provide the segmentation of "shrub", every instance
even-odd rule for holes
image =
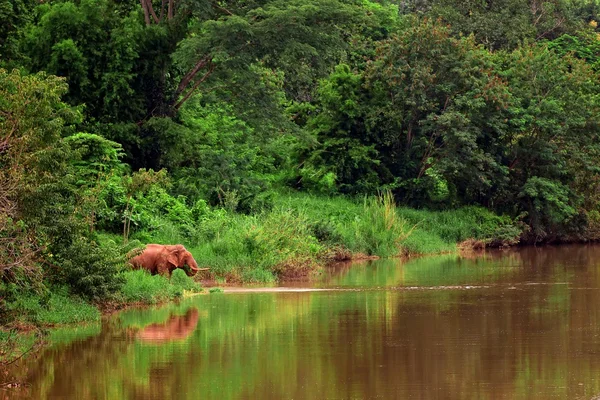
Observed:
[[[95,241],[85,237],[78,237],[70,245],[56,248],[57,253],[53,257],[59,266],[52,279],[60,283],[68,284],[74,293],[79,294],[91,300],[99,300],[107,298],[117,292],[121,287],[123,280],[117,273],[123,268],[125,259],[124,255],[125,249],[120,248],[113,242],[105,242],[101,248]]]

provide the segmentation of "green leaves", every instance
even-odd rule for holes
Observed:
[[[558,226],[566,224],[573,217],[578,213],[574,206],[573,195],[572,191],[566,186],[558,182],[547,179],[534,176],[528,179],[526,183],[524,184],[518,197],[527,202],[530,206],[529,208],[531,225],[534,229],[534,233],[538,235],[546,235],[545,228],[554,229]]]
[[[567,231],[584,197],[590,210],[594,182],[599,182],[592,158],[598,159],[598,77],[589,65],[564,53],[560,56],[545,45],[523,45],[510,53],[493,53],[475,44],[473,38],[453,38],[449,29],[436,21],[406,17],[400,32],[379,43],[375,55],[367,61],[363,70],[353,70],[341,64],[318,88],[318,101],[312,109],[304,108],[312,114],[307,124],[318,144],[307,147],[301,177],[315,176],[305,187],[318,188],[319,178],[330,172],[335,176],[338,189],[343,192],[374,192],[384,185],[393,189],[397,198],[414,205],[446,206],[476,203],[494,206],[496,210],[514,215],[525,212],[536,233],[536,240],[557,231]]]
[[[0,69],[0,141],[5,145],[0,153],[0,183],[3,187],[0,212],[0,238],[5,239],[15,251],[1,261],[0,280],[13,280],[23,273],[30,274],[37,272],[39,263],[45,266],[45,279],[67,285],[73,291],[94,299],[106,297],[118,289],[120,283],[116,273],[125,260],[120,248],[106,245],[102,249],[97,245],[93,231],[94,223],[88,219],[97,204],[96,196],[89,196],[97,189],[103,175],[121,167],[118,159],[120,146],[101,137],[80,133],[66,139],[61,138],[70,132],[69,122],[77,121],[79,113],[62,102],[60,97],[66,89],[63,79],[43,74],[22,76],[17,70],[10,74]]]
[[[135,67],[140,49],[138,42],[142,36],[140,23],[133,17],[120,17],[113,9],[113,4],[107,0],[98,1],[84,0],[79,3],[63,2],[38,7],[41,18],[36,25],[29,26],[22,44],[23,51],[28,57],[27,66],[35,71],[43,70],[53,74],[66,77],[69,84],[69,91],[65,99],[73,105],[86,104],[86,115],[99,120],[113,122],[140,115],[143,111],[140,97],[144,93],[135,93],[131,88],[135,83],[136,72]]]
[[[490,152],[495,145],[493,135],[503,125],[500,110],[506,102],[507,92],[505,83],[493,73],[493,64],[490,55],[471,40],[452,38],[448,30],[434,21],[407,18],[404,30],[379,44],[374,58],[368,62],[364,72],[351,72],[348,66],[339,66],[329,79],[321,83],[319,93],[321,112],[308,123],[321,144],[309,159],[312,164],[326,163],[336,175],[342,189],[349,191],[375,191],[382,185],[390,185],[402,198],[421,204],[443,198],[451,202],[459,199],[449,197],[451,192],[462,201],[468,201],[490,190],[492,180],[502,178],[504,172]],[[444,182],[446,195],[439,196],[440,182]],[[432,176],[440,176],[441,180],[433,180]]]

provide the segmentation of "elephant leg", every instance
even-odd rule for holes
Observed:
[[[171,276],[170,275],[170,271],[169,267],[165,264],[159,264],[157,267],[157,272],[161,275],[167,277]]]

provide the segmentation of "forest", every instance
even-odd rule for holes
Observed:
[[[484,246],[590,241],[600,239],[600,4],[592,0],[133,0],[3,0],[0,4],[0,323],[5,327],[58,324],[99,318],[98,308],[136,302],[157,302],[202,289],[183,273],[169,279],[130,270],[126,260],[134,249],[149,243],[184,244],[208,272],[196,277],[224,283],[268,282],[314,274],[328,261],[378,256],[391,257],[456,251],[457,245]]]

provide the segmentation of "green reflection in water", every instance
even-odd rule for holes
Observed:
[[[507,256],[502,258],[487,256],[470,259],[456,255],[441,255],[443,256],[423,257],[410,260],[405,263],[399,260],[381,260],[359,264],[350,264],[340,265],[333,269],[332,276],[327,277],[322,286],[361,287],[371,288],[376,287],[411,286],[442,286],[472,284],[483,284],[497,281],[501,277],[516,273],[520,265],[519,260],[514,257]]]
[[[49,342],[51,346],[58,346],[67,344],[76,341],[80,341],[92,336],[97,336],[101,331],[101,323],[92,323],[90,324],[85,324],[77,326],[73,326],[63,327],[51,330],[49,336]]]
[[[344,270],[329,278],[331,286],[372,287],[386,286],[390,289],[301,293],[271,293],[204,295],[164,307],[142,310],[129,310],[104,321],[100,333],[49,349],[38,359],[20,367],[31,387],[19,396],[31,398],[123,399],[206,398],[232,399],[331,398],[509,399],[590,398],[600,393],[600,271],[598,248],[577,247],[540,253],[527,249],[476,260],[447,257],[414,260],[404,265],[377,263]],[[470,289],[445,289],[440,286],[469,284],[478,287]],[[402,290],[399,286],[420,286],[424,290]]]

